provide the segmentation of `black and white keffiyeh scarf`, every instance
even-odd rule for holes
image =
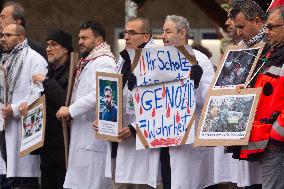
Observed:
[[[0,60],[1,65],[2,65],[6,68],[7,76],[7,86],[9,93],[8,97],[8,101],[9,103],[11,99],[11,95],[13,94],[14,87],[18,77],[22,68],[23,62],[28,52],[28,47],[29,47],[27,39],[26,38],[23,42],[17,45],[16,46],[10,53],[6,53],[2,54],[2,56]]]
[[[264,38],[265,34],[266,27],[265,27],[261,28],[261,29],[258,34],[253,37],[247,41],[246,42],[242,40],[242,44],[247,45],[245,46],[250,47],[257,43],[261,42]]]

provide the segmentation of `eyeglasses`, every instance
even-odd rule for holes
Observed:
[[[12,36],[21,36],[18,34],[5,33],[1,33],[0,36],[0,38],[10,38]]]
[[[133,30],[128,30],[130,31],[125,30],[123,33],[123,34],[125,37],[127,33],[130,37],[131,36],[142,34],[149,34],[145,32],[136,32]]]
[[[274,24],[267,24],[266,27],[268,30],[273,30],[273,29],[284,25],[284,24],[272,25]]]
[[[52,42],[48,43],[47,41],[46,45],[46,49],[48,46],[51,50],[52,49],[58,46],[59,44],[55,42]]]

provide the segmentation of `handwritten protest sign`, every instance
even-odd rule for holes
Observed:
[[[193,81],[187,78],[187,79],[165,83],[146,86],[141,86],[135,89],[133,93],[137,128],[137,135],[140,140],[136,142],[136,149],[154,148],[180,145],[185,143],[194,119],[194,114],[196,106],[196,102],[194,94],[194,85]]]
[[[132,69],[134,74],[137,78],[137,86],[142,86],[164,82],[173,81],[184,79],[190,77],[191,66],[197,63],[192,48],[188,45],[184,46],[175,47],[173,46],[154,48],[148,48],[133,50],[128,51],[132,60]]]

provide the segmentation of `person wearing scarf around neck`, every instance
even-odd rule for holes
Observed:
[[[237,3],[234,4],[229,12],[228,16],[233,22],[237,30],[237,35],[242,39],[237,45],[244,45],[250,47],[266,40],[265,29],[266,31],[265,22],[265,13],[259,5],[255,1],[251,0],[236,0]],[[244,187],[247,189],[252,188],[256,189],[261,188],[261,165],[257,162],[249,162],[245,161],[233,160],[231,152],[236,150],[236,147],[228,147],[226,149],[227,155],[222,148],[220,152],[215,153],[216,165],[219,165],[218,161],[223,160],[223,167],[219,166],[216,167],[217,177],[219,181],[228,180],[227,178],[229,178],[231,182],[235,182],[240,187]],[[241,74],[245,74],[250,71],[246,69],[241,72]],[[227,168],[230,167],[230,169]]]
[[[245,45],[249,47],[250,47],[258,43],[263,41],[265,38],[265,13],[261,8],[255,1],[251,0],[240,0],[241,3],[235,3],[229,13],[228,16],[233,22],[237,30],[237,34],[241,39],[241,41],[237,44],[240,45]]]
[[[28,102],[29,92],[33,85],[32,80],[33,74],[38,73],[45,75],[47,72],[47,63],[43,57],[29,47],[26,37],[25,29],[21,25],[11,24],[5,27],[1,35],[3,54],[0,62],[6,69],[7,74],[8,98],[7,106],[2,109],[2,113],[7,122],[5,134],[7,153],[7,177],[10,178],[11,187],[23,186],[26,187],[38,187],[38,180],[36,177],[40,177],[40,165],[39,156],[35,155],[27,155],[24,157],[19,157],[20,142],[19,136],[21,125],[20,112],[19,107],[21,103]]]
[[[283,158],[284,154],[284,109],[284,97],[283,93],[284,79],[284,36],[283,32],[284,24],[284,6],[279,6],[269,11],[266,24],[267,28],[266,33],[268,42],[271,46],[268,52],[262,56],[259,68],[254,74],[255,79],[250,81],[249,87],[258,88],[262,88],[262,90],[256,110],[248,145],[246,146],[242,146],[240,153],[234,153],[235,156],[241,159],[256,161],[260,162],[262,169],[262,188],[269,189],[280,189],[284,188],[283,175],[284,173],[283,168],[284,162]]]
[[[95,118],[96,96],[96,72],[108,72],[113,73],[116,65],[114,57],[110,49],[110,47],[105,41],[105,31],[101,24],[94,22],[87,22],[80,25],[79,40],[80,53],[82,58],[78,62],[71,99],[70,107],[62,106],[56,114],[58,119],[66,118],[67,119],[71,119],[71,128],[69,154],[68,166],[64,184],[64,188],[77,189],[77,188],[92,189],[108,189],[111,185],[111,180],[105,177],[105,166],[106,150],[108,142],[97,139],[91,126],[92,122]]]

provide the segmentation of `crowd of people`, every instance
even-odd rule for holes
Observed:
[[[18,2],[10,1],[5,3],[0,15],[0,43],[1,48],[0,63],[7,71],[7,104],[1,111],[7,126],[0,136],[1,162],[2,166],[1,189],[15,188],[28,189],[37,188],[50,189],[61,188],[84,189],[147,189],[163,187],[165,189],[211,189],[220,187],[218,183],[233,183],[237,186],[253,189],[284,189],[284,110],[283,82],[284,66],[284,6],[279,6],[266,12],[253,0],[233,0],[226,24],[228,36],[232,39],[231,43],[251,47],[261,42],[266,42],[262,55],[254,71],[253,78],[247,87],[253,88],[258,87],[263,88],[253,125],[249,145],[228,148],[220,147],[209,148],[203,147],[193,147],[195,131],[205,99],[215,73],[212,63],[206,55],[197,50],[193,49],[197,64],[191,67],[190,77],[194,82],[197,116],[188,138],[188,144],[154,149],[136,150],[135,114],[128,111],[132,91],[136,84],[136,79],[131,70],[131,59],[126,49],[149,48],[155,47],[150,21],[140,17],[129,20],[124,27],[125,50],[121,51],[117,61],[105,39],[105,28],[99,23],[91,21],[80,24],[78,38],[80,57],[74,76],[69,76],[70,64],[70,55],[73,50],[72,35],[56,27],[49,31],[46,37],[46,50],[26,37],[24,9]],[[121,143],[105,141],[96,138],[95,133],[98,129],[96,122],[96,72],[119,73],[123,75],[123,127],[118,133]],[[46,126],[44,146],[23,157],[19,157],[21,115],[24,115],[29,104],[30,89],[36,84],[41,85],[46,98]],[[187,46],[190,29],[188,20],[182,16],[167,15],[163,24],[161,37],[165,46]],[[65,164],[64,142],[62,119],[68,120],[70,131],[70,141],[67,170]],[[69,106],[65,105],[69,77],[75,77]],[[106,86],[104,93],[108,109],[112,108],[112,91]],[[113,116],[109,110],[104,110],[102,119],[111,120]],[[245,86],[238,86],[238,91]]]

